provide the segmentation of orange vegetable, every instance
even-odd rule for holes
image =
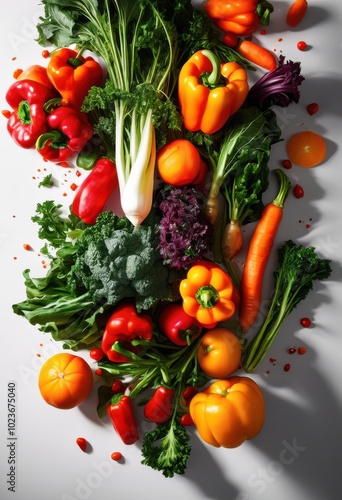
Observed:
[[[249,40],[242,40],[235,49],[240,55],[244,57],[249,61],[269,71],[275,70],[277,66],[277,59],[275,55],[267,49]]]
[[[260,17],[256,11],[259,0],[232,1],[228,2],[225,0],[209,0],[204,6],[206,12],[208,16],[222,31],[234,33],[238,35],[249,35],[257,29],[260,21]]]
[[[91,368],[83,358],[69,353],[59,353],[50,357],[43,365],[39,373],[38,384],[40,392],[43,398],[48,404],[60,409],[70,409],[76,407],[86,399],[90,393],[93,383],[93,376]]]
[[[201,342],[197,354],[199,365],[204,372],[211,377],[216,378],[225,378],[233,374],[240,366],[240,362],[242,351],[240,342],[235,334],[227,328],[222,327],[218,327],[207,331],[201,338]]]
[[[167,184],[175,186],[184,186],[188,184],[196,183],[197,176],[202,182],[201,175],[203,168],[202,160],[198,150],[189,140],[183,139],[176,139],[164,145],[157,153],[157,169],[162,180]]]
[[[303,19],[307,11],[308,3],[307,5],[307,0],[295,0],[291,5],[287,13],[286,20],[287,24],[291,27],[296,27]]]
[[[254,438],[262,429],[265,419],[265,403],[263,395],[259,387],[251,378],[235,376],[225,379],[216,381],[203,391],[198,393],[191,399],[189,407],[190,414],[201,438],[207,443],[215,447],[235,448],[239,446],[246,440]]]
[[[16,78],[18,80],[26,80],[26,79],[35,81],[40,83],[51,89],[55,90],[57,96],[57,91],[54,87],[47,74],[47,69],[40,65],[31,65],[19,74]]]
[[[292,162],[299,166],[308,168],[313,167],[323,162],[326,156],[326,141],[321,135],[309,130],[305,130],[294,134],[288,139],[286,146],[288,156],[291,162]]]
[[[250,242],[241,278],[240,293],[240,298],[239,319],[242,331],[245,331],[252,326],[258,315],[262,296],[262,287],[263,279],[267,263],[270,256],[274,241],[283,216],[283,209],[285,200],[290,190],[291,184],[285,173],[281,169],[276,169],[275,172],[278,178],[280,184],[278,194],[276,198],[264,208],[260,219],[255,229]]]

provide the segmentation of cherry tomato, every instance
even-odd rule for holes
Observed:
[[[298,184],[296,184],[293,190],[293,193],[296,198],[300,198],[304,196],[304,191],[302,187]]]

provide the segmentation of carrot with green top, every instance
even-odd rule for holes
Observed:
[[[260,307],[262,295],[262,285],[267,263],[269,259],[275,238],[283,216],[284,203],[289,192],[291,184],[285,173],[278,168],[273,171],[277,175],[279,183],[279,190],[275,199],[270,203],[265,206],[260,219],[255,229],[250,242],[242,275],[241,279],[240,294],[239,320],[242,331],[245,331],[252,326],[257,317]]]
[[[303,19],[306,13],[308,6],[307,0],[295,0],[291,5],[287,13],[286,20],[287,24],[291,27],[295,27],[300,24],[300,23]]]

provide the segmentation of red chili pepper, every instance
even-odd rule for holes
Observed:
[[[58,162],[65,161],[76,152],[82,150],[93,134],[93,128],[88,119],[87,115],[70,107],[65,106],[61,106],[51,112],[48,116],[46,120],[50,130],[39,137],[36,143],[37,150],[43,157],[43,158],[52,162]]]
[[[82,183],[78,189],[72,204],[72,212],[88,224],[94,224],[98,215],[101,213],[109,197],[118,185],[118,180],[116,166],[109,158],[100,158],[95,164],[92,170]]]
[[[62,97],[63,104],[80,110],[85,97],[92,86],[100,86],[103,78],[103,71],[101,65],[91,57],[83,57],[75,51],[69,48],[62,48],[53,52],[47,68],[47,73],[49,78]]]
[[[117,362],[121,362],[130,361],[127,357],[117,352],[113,348],[113,344],[120,341],[127,350],[137,353],[141,348],[132,346],[131,341],[137,339],[151,340],[153,332],[153,325],[151,317],[146,313],[138,313],[133,302],[128,301],[124,301],[116,307],[113,313],[107,322],[102,339],[102,349],[110,361]]]
[[[51,99],[56,98],[56,91],[46,86],[39,82],[33,80],[27,79],[21,79],[16,81],[11,85],[7,91],[5,96],[6,100],[9,105],[13,110],[17,110],[23,101],[27,101],[29,105],[34,104],[39,104],[43,105]]]
[[[184,310],[182,305],[177,303],[170,303],[162,308],[158,316],[158,325],[163,334],[167,336],[173,343],[179,346],[184,346],[190,344],[192,340],[198,337],[202,331],[202,327],[196,320],[196,319],[188,315]]]
[[[147,403],[144,408],[144,414],[146,418],[157,424],[162,424],[169,420],[172,414],[173,410],[173,404],[174,390],[167,388],[164,386],[159,386],[155,391],[151,399]]]
[[[116,394],[111,398],[111,402],[107,408],[107,412],[112,422],[114,429],[126,445],[133,444],[139,439],[139,434],[136,421],[133,410],[131,399],[128,395],[120,394]]]

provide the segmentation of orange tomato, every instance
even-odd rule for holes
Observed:
[[[228,329],[223,327],[217,327],[208,331],[202,336],[197,355],[199,365],[204,372],[211,377],[216,378],[225,378],[229,376],[240,367],[242,350],[240,342],[234,333]]]
[[[93,382],[93,376],[91,368],[83,358],[69,353],[59,353],[50,357],[42,366],[39,374],[38,383],[40,392],[44,400],[50,405],[60,409],[70,409],[76,407],[87,398],[92,388]]]
[[[158,151],[157,158],[157,169],[162,180],[167,184],[175,186],[183,186],[194,183],[203,171],[203,163],[198,150],[189,140],[183,139],[176,139],[166,144]]]
[[[299,166],[308,168],[313,167],[323,162],[326,155],[326,141],[321,135],[309,130],[305,130],[294,134],[288,139],[286,147],[289,160]]]

